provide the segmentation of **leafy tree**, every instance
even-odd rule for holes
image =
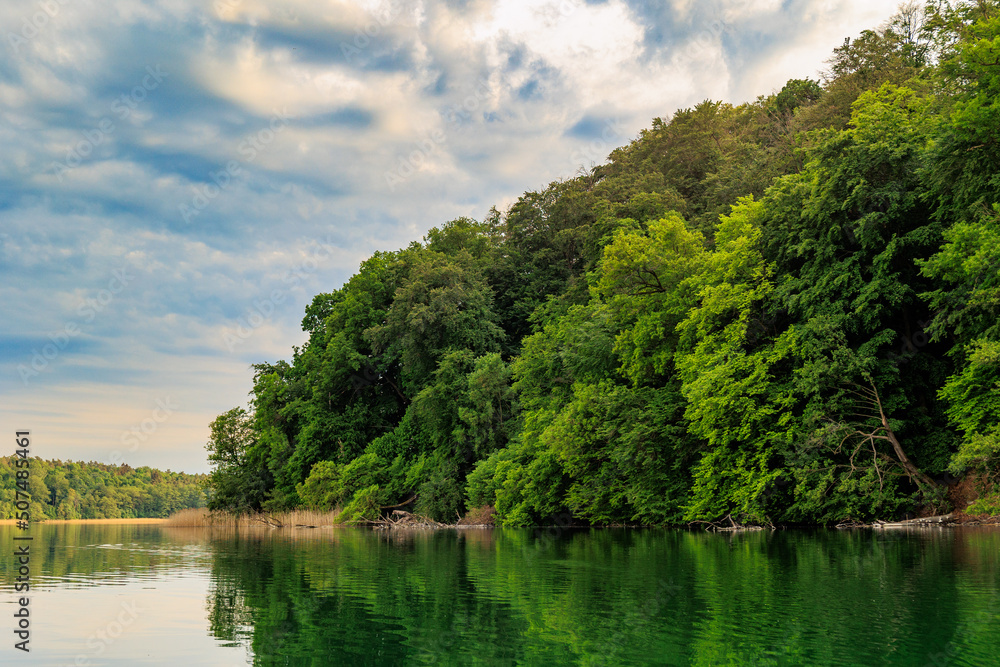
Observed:
[[[597,291],[604,298],[620,332],[615,341],[615,351],[621,360],[624,373],[636,385],[659,375],[663,376],[671,372],[677,343],[675,330],[694,304],[699,286],[697,282],[706,260],[703,236],[698,232],[689,230],[680,216],[674,213],[650,224],[646,233],[620,231],[612,244],[605,249]]]
[[[376,353],[400,359],[403,392],[411,396],[426,386],[442,357],[452,351],[468,349],[480,354],[499,350],[499,344],[504,335],[493,309],[492,291],[478,269],[464,252],[454,259],[432,251],[426,251],[415,256],[408,276],[397,290],[383,324],[376,325],[365,331]]]
[[[949,404],[948,415],[965,436],[951,463],[951,470],[960,474],[967,469],[973,469],[987,476],[991,482],[1000,482],[1000,340],[978,340],[972,345],[963,371],[950,379],[941,390],[941,395]]]
[[[696,467],[692,501],[687,513],[691,519],[714,519],[736,511],[759,521],[768,520],[767,491],[782,472],[775,461],[794,435],[789,410],[795,401],[790,386],[777,370],[795,352],[796,338],[794,331],[784,332],[773,341],[748,352],[749,334],[753,318],[774,291],[773,267],[762,257],[759,222],[764,205],[747,198],[721,222],[716,234],[716,250],[709,256],[700,282],[699,303],[678,326],[683,340],[676,362],[688,406],[685,414],[693,434],[706,441],[707,448]]]
[[[254,456],[253,448],[255,435],[251,425],[251,416],[242,408],[235,408],[216,418],[210,425],[211,433],[206,448],[209,453],[208,460],[213,469],[209,477],[209,483],[213,491],[208,502],[209,509],[242,512],[260,511],[265,499],[267,476],[263,461]]]
[[[797,108],[816,101],[822,96],[822,89],[818,82],[808,79],[790,79],[776,96],[773,102],[773,109],[781,116],[791,116]]]

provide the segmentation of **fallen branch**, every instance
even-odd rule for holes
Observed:
[[[741,525],[732,518],[731,514],[727,514],[723,521],[728,520],[729,524],[728,526],[721,522],[716,522],[696,520],[688,523],[689,526],[696,524],[704,524],[707,526],[704,530],[714,532],[727,532],[756,531],[763,530],[765,527],[758,525]],[[771,530],[775,529],[771,523]]]
[[[283,527],[283,524],[275,519],[265,514],[262,513],[257,515],[250,517],[252,521],[258,521],[272,528],[279,528]]]
[[[377,529],[427,528],[443,528],[448,526],[425,516],[415,514],[398,509],[393,511],[390,515],[373,522]]]
[[[954,514],[950,513],[949,514],[929,517],[925,517],[895,522],[884,522],[878,521],[871,527],[878,528],[890,528],[951,525],[957,523]]]
[[[391,509],[401,507],[407,505],[412,502],[417,498],[418,494],[414,494],[411,498],[401,503],[394,505],[384,506],[380,506],[380,509]]]

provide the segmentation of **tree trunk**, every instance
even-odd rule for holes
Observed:
[[[873,382],[869,377],[870,389],[860,387],[863,393],[857,392],[877,410],[877,417],[881,423],[881,427],[869,434],[863,434],[867,438],[884,439],[890,443],[896,456],[896,461],[909,477],[922,488],[933,489],[938,485],[910,461],[892,428],[885,414],[878,391]],[[885,435],[875,435],[880,429]],[[857,433],[861,434],[861,429],[856,429]]]

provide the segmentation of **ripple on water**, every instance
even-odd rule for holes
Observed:
[[[564,531],[542,540],[535,531],[491,531],[461,536],[451,531],[383,537],[364,530],[332,530],[308,540],[278,532],[221,536],[196,531],[88,531],[42,532],[38,543],[38,584],[60,602],[38,614],[86,631],[59,639],[76,651],[95,626],[104,627],[123,599],[150,600],[147,625],[136,625],[136,644],[153,643],[164,653],[160,664],[197,664],[171,637],[208,637],[221,651],[254,650],[257,664],[523,664],[990,665],[999,653],[1000,532],[946,532],[934,535],[881,535],[870,532],[794,531],[725,536],[679,531]],[[103,587],[86,594],[63,595],[64,590]]]

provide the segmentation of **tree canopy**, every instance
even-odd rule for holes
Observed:
[[[287,361],[257,365],[251,405],[222,414],[212,425],[210,507],[238,511],[340,506],[344,520],[371,519],[390,507],[407,506],[439,520],[452,520],[473,506],[493,505],[502,524],[523,525],[564,518],[596,524],[665,524],[739,516],[758,522],[833,522],[945,508],[947,475],[972,475],[989,495],[1000,458],[1000,2],[908,4],[882,26],[836,48],[823,80],[791,79],[781,90],[738,106],[710,100],[660,119],[587,173],[523,195],[508,210],[444,223],[407,248],[374,254],[341,288],[315,297],[302,322],[309,341]]]
[[[207,476],[160,470],[147,467],[133,468],[125,464],[117,465],[89,462],[31,459],[27,467],[23,467],[24,461],[13,456],[0,458],[0,504],[4,509],[3,519],[15,518],[15,499],[17,471],[29,470],[28,491],[31,496],[30,513],[32,520],[57,519],[102,519],[164,517],[183,509],[204,507],[207,503],[205,491]]]

